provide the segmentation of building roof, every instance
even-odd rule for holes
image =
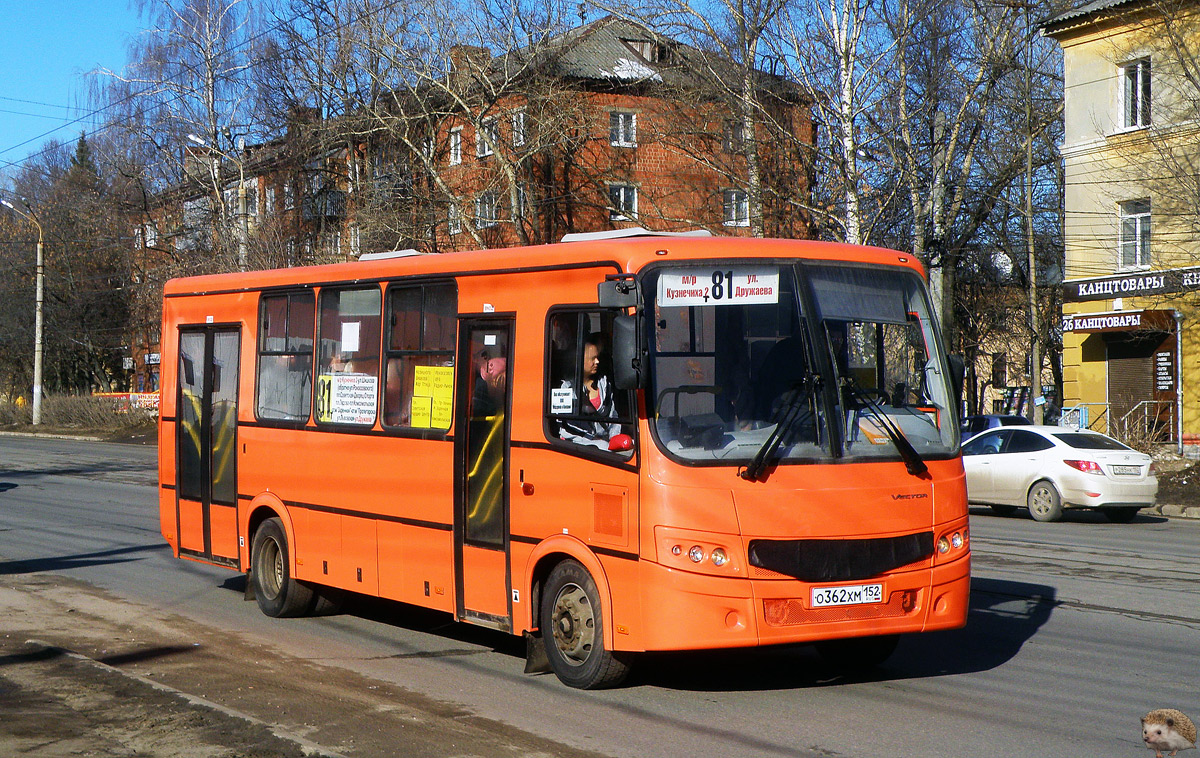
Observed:
[[[1153,0],[1091,0],[1069,10],[1047,18],[1040,23],[1040,27],[1044,35],[1052,36],[1068,30],[1089,24],[1120,12],[1139,8],[1151,4]]]

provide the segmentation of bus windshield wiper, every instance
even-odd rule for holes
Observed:
[[[874,421],[889,437],[897,449],[905,463],[908,473],[919,477],[928,471],[927,466],[920,455],[896,424],[887,414],[875,399],[862,390],[853,375],[848,375],[843,378],[845,386],[850,390],[853,398],[867,410]]]
[[[811,374],[806,374],[795,383],[788,392],[779,422],[748,465],[738,472],[740,477],[749,481],[766,481],[766,469],[774,460],[777,452],[784,439],[796,425],[797,421],[802,418],[807,402],[819,384],[817,377]]]

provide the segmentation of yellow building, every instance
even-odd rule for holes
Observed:
[[[1198,186],[1200,158],[1200,81],[1195,78],[1200,57],[1200,1],[1096,0],[1045,21],[1041,31],[1061,44],[1064,55],[1064,140],[1061,150],[1065,171],[1065,268],[1063,319],[1063,402],[1066,414],[1095,429],[1138,440],[1153,435],[1177,445],[1180,452],[1200,457],[1200,193]]]

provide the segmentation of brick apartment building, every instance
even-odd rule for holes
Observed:
[[[707,229],[717,234],[749,235],[755,219],[766,236],[806,237],[813,126],[806,96],[794,85],[758,72],[760,111],[749,125],[722,91],[738,89],[713,85],[711,71],[723,69],[730,83],[743,72],[728,62],[701,59],[700,52],[611,15],[530,47],[494,57],[483,48],[459,47],[450,50],[451,74],[392,94],[390,110],[345,117],[345,131],[364,136],[351,140],[337,134],[339,124],[298,117],[281,139],[246,148],[236,160],[189,146],[187,182],[154,198],[138,239],[147,280],[162,282],[162,261],[194,260],[191,268],[176,265],[170,276],[235,267],[239,227],[237,188],[244,175],[247,188],[247,267],[266,268],[343,260],[368,252],[408,247],[429,253],[554,242],[564,234],[636,226],[659,230]],[[147,317],[144,332],[132,338],[133,389],[157,389],[157,325]],[[755,154],[758,181],[751,181],[748,158]]]

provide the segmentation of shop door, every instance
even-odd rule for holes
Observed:
[[[510,578],[508,541],[509,525],[508,471],[509,465],[509,413],[511,405],[511,319],[476,319],[463,321],[460,328],[458,386],[455,437],[456,472],[454,533],[456,566],[456,600],[458,617],[495,628],[511,631]]]
[[[236,460],[240,332],[235,328],[204,328],[180,332],[176,437],[176,478],[178,541],[181,553],[216,563],[238,567],[238,556],[236,518],[237,496]]]

